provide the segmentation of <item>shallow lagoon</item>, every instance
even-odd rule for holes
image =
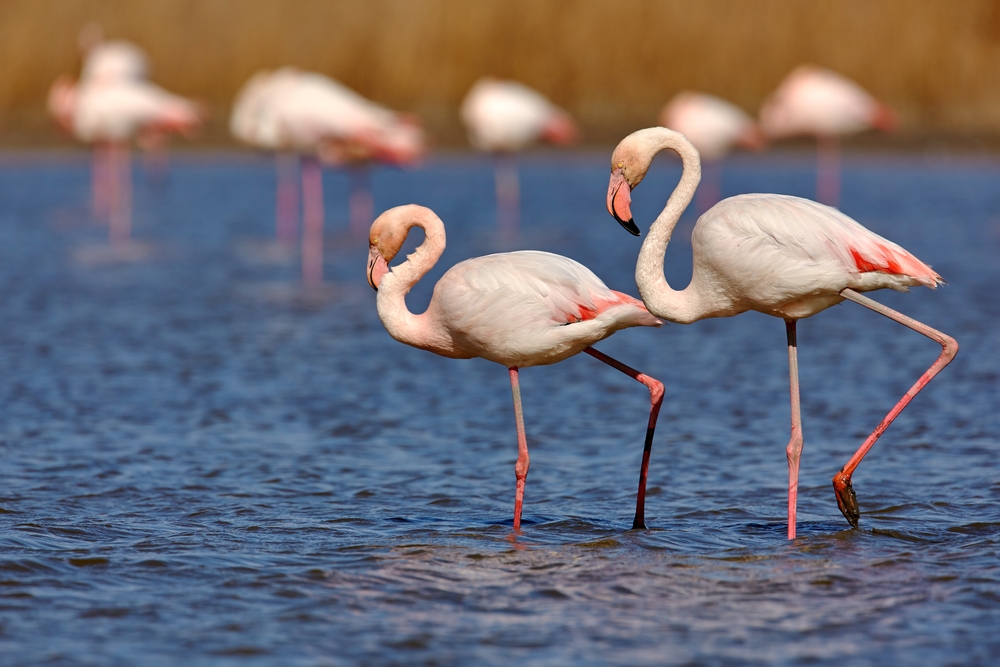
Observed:
[[[876,294],[878,300],[956,336],[963,351],[895,422],[854,476],[863,518],[853,531],[838,512],[829,479],[937,354],[935,343],[850,303],[799,324],[804,430],[798,541],[784,540],[788,398],[783,323],[760,315],[619,333],[599,348],[663,380],[668,387],[653,452],[646,531],[629,531],[648,403],[644,387],[585,356],[521,373],[532,467],[527,486],[524,535],[510,540],[516,449],[507,374],[488,361],[448,361],[393,342],[379,324],[364,276],[366,243],[346,234],[346,175],[327,173],[327,290],[309,295],[296,288],[298,265],[262,252],[273,233],[272,163],[235,154],[179,157],[166,184],[136,184],[135,233],[151,250],[143,261],[123,262],[103,254],[104,232],[87,215],[87,161],[77,157],[20,153],[0,158],[0,652],[8,664],[188,664],[192,665],[521,664],[991,664],[1000,654],[1000,490],[998,394],[1000,331],[1000,162],[915,156],[847,159],[841,208],[934,266],[950,284],[937,290]],[[537,248],[568,255],[588,265],[613,288],[636,294],[631,272],[640,244],[603,211],[608,158],[597,154],[522,158],[522,234],[509,240],[495,234],[491,164],[466,157],[440,158],[415,171],[376,170],[373,181],[377,209],[414,201],[433,207],[447,224],[449,244],[441,264],[410,298],[414,311],[426,304],[433,279],[462,258],[504,249]],[[723,192],[771,191],[812,196],[813,164],[807,155],[734,158],[723,166]],[[635,219],[645,232],[680,172],[664,158],[634,194]],[[689,214],[668,251],[668,279],[683,285],[690,273]]]

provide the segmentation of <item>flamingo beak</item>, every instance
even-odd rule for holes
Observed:
[[[377,245],[370,245],[367,269],[368,284],[377,291],[381,280],[384,275],[389,272],[388,264],[379,251]]]
[[[611,175],[607,197],[607,208],[609,213],[629,232],[635,236],[640,236],[640,231],[633,220],[630,208],[631,199],[630,194],[631,189],[620,169],[615,169]]]

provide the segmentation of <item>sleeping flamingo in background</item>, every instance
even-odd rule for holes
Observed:
[[[887,415],[833,479],[839,507],[851,526],[857,527],[860,514],[851,481],[854,470],[884,430],[919,391],[956,356],[959,347],[954,339],[858,293],[885,288],[903,291],[918,284],[933,288],[944,282],[936,272],[901,247],[877,235],[835,209],[797,197],[769,194],[745,194],[725,199],[700,217],[692,233],[693,271],[691,282],[684,290],[674,291],[667,283],[663,273],[664,254],[676,224],[694,194],[700,179],[699,152],[681,135],[666,128],[650,128],[630,134],[614,149],[607,201],[608,210],[630,233],[639,234],[630,212],[631,190],[641,182],[657,152],[670,148],[682,158],[682,178],[643,243],[636,268],[636,282],[649,312],[670,322],[689,323],[706,318],[731,316],[751,310],[782,318],[786,324],[790,369],[791,437],[786,450],[789,469],[788,508],[788,538],[794,539],[799,462],[803,443],[799,399],[796,335],[796,321],[849,299],[933,339],[943,347],[939,357]]]
[[[885,131],[893,130],[897,123],[895,113],[852,81],[832,71],[809,65],[804,65],[793,70],[773,93],[764,102],[760,111],[760,127],[768,138],[777,139],[803,135],[816,136],[818,144],[817,199],[829,205],[836,206],[839,200],[840,184],[839,137],[873,128]]]
[[[556,106],[539,93],[518,82],[497,80],[487,77],[478,80],[470,90],[461,106],[460,115],[468,131],[470,143],[478,150],[492,152],[494,156],[498,227],[506,236],[515,233],[519,223],[519,182],[516,163],[513,154],[541,140],[557,145],[570,145],[578,139],[579,131],[569,114]]]
[[[424,135],[419,122],[413,117],[391,111],[368,100],[328,77],[283,67],[275,72],[261,72],[248,82],[236,100],[231,121],[231,131],[241,140],[262,148],[279,151],[278,178],[278,220],[279,238],[283,236],[282,230],[295,229],[287,223],[288,211],[294,212],[294,198],[289,205],[289,169],[279,152],[300,154],[303,201],[303,232],[302,241],[303,281],[310,286],[322,282],[323,206],[321,163],[346,164],[352,176],[353,184],[350,203],[351,230],[359,235],[373,218],[371,193],[368,184],[368,168],[372,161],[398,165],[414,164],[426,150]]]
[[[659,117],[659,124],[683,134],[699,151],[704,161],[706,176],[698,193],[695,209],[700,213],[718,201],[720,197],[721,166],[719,161],[736,146],[752,149],[763,147],[764,137],[751,116],[735,105],[718,97],[698,92],[684,91],[676,95],[662,110]]]
[[[544,252],[525,251],[496,254],[466,260],[450,268],[436,284],[427,310],[418,316],[408,311],[404,296],[435,264],[445,249],[444,223],[430,209],[410,204],[385,211],[371,226],[367,281],[377,290],[377,313],[390,335],[396,340],[453,359],[480,357],[508,367],[513,397],[518,444],[514,522],[515,532],[520,529],[524,489],[529,463],[518,378],[519,368],[556,363],[583,351],[642,383],[650,390],[651,408],[647,427],[633,528],[644,528],[644,502],[647,472],[654,430],[663,395],[663,384],[593,349],[591,345],[626,327],[661,325],[638,300],[607,288],[589,269],[568,258]],[[425,241],[401,264],[390,269],[388,263],[396,256],[412,227],[422,228]]]
[[[107,213],[110,222],[109,231],[111,243],[120,246],[129,242],[131,234],[131,202],[132,182],[129,149],[129,140],[162,135],[173,132],[189,135],[201,124],[201,113],[196,103],[168,92],[148,82],[132,79],[85,79],[78,84],[64,76],[58,78],[50,89],[48,107],[58,123],[80,141],[94,145],[104,154],[106,162],[102,167],[101,179],[106,181],[107,195]]]

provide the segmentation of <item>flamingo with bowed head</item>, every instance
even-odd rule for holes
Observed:
[[[744,111],[735,105],[718,97],[698,92],[684,91],[676,95],[662,110],[659,117],[660,125],[681,133],[696,147],[704,161],[706,176],[698,193],[697,209],[702,212],[720,199],[720,160],[736,146],[752,149],[762,148],[765,139],[752,118]]]
[[[131,233],[131,196],[132,188],[129,143],[131,139],[174,132],[189,135],[201,124],[201,112],[195,102],[168,92],[148,82],[135,79],[100,78],[83,80],[78,84],[66,77],[59,77],[51,88],[48,100],[49,109],[60,125],[79,140],[101,148],[106,157],[107,204],[107,213],[110,219],[109,232],[112,244],[128,243]]]
[[[478,150],[494,153],[498,227],[506,234],[515,233],[519,223],[519,180],[513,154],[539,141],[560,145],[573,144],[579,137],[577,126],[567,112],[559,108],[538,92],[518,82],[497,80],[488,77],[478,80],[472,87],[461,105],[460,114],[469,134],[470,143]]]
[[[263,72],[252,77],[237,97],[230,123],[232,134],[249,144],[278,152],[278,237],[282,241],[294,233],[295,198],[287,159],[282,159],[282,153],[300,154],[303,198],[303,281],[310,286],[322,281],[323,198],[320,163],[348,164],[353,182],[350,204],[351,230],[359,234],[373,217],[372,199],[368,185],[368,165],[373,161],[399,165],[414,164],[426,150],[423,132],[416,118],[391,111],[368,100],[328,77],[284,67],[274,72]]]
[[[804,135],[817,137],[818,144],[817,198],[825,204],[836,206],[839,200],[840,184],[839,137],[871,129],[887,131],[894,129],[897,123],[895,113],[852,81],[832,71],[805,64],[793,70],[780,85],[765,101],[760,110],[760,127],[769,139],[778,139]]]
[[[429,209],[412,204],[391,209],[377,218],[370,228],[370,249],[367,271],[369,284],[377,290],[377,312],[388,333],[397,341],[450,358],[463,359],[479,357],[507,366],[512,389],[518,445],[513,529],[520,530],[524,489],[529,463],[518,378],[520,368],[556,363],[583,351],[644,384],[650,391],[651,400],[633,528],[644,528],[644,500],[649,458],[656,421],[663,396],[663,384],[590,347],[621,329],[637,326],[657,326],[661,324],[638,300],[607,288],[589,269],[568,258],[544,252],[525,251],[496,254],[466,260],[450,268],[435,286],[429,307],[420,315],[409,312],[404,299],[409,291],[437,262],[445,248],[444,223]],[[412,227],[421,227],[426,239],[402,264],[389,268]]]
[[[850,524],[856,528],[860,514],[851,481],[854,470],[884,430],[919,391],[958,353],[956,340],[864,296],[859,293],[884,288],[904,291],[917,284],[933,288],[944,282],[936,272],[901,247],[877,235],[835,209],[797,197],[768,194],[740,195],[723,200],[700,217],[692,233],[693,271],[691,283],[680,292],[669,287],[663,273],[664,254],[676,224],[694,194],[700,179],[699,152],[680,134],[664,128],[650,128],[630,134],[614,149],[607,201],[608,210],[630,233],[640,234],[630,212],[631,192],[641,182],[657,152],[670,148],[680,156],[684,167],[681,179],[643,243],[636,268],[636,282],[651,314],[679,324],[714,317],[727,317],[753,310],[784,319],[786,326],[790,369],[791,437],[786,449],[789,469],[788,502],[788,538],[794,538],[799,463],[803,444],[798,385],[796,322],[848,299],[871,309],[934,340],[943,346],[939,357],[887,415],[833,479],[839,507]]]

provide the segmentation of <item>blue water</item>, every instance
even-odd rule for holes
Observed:
[[[784,325],[760,314],[618,333],[598,348],[664,381],[667,389],[650,470],[646,531],[629,531],[648,405],[644,387],[586,356],[521,373],[532,467],[527,486],[523,536],[511,536],[516,446],[507,372],[489,361],[451,361],[396,343],[382,330],[365,277],[366,243],[346,234],[347,175],[327,172],[327,286],[318,292],[298,288],[298,259],[268,255],[273,229],[273,172],[269,161],[228,154],[179,157],[165,183],[135,185],[135,234],[147,256],[129,259],[106,251],[105,231],[88,216],[88,163],[80,156],[10,154],[0,164],[0,664],[53,665],[651,664],[986,665],[1000,661],[1000,419],[997,415],[1000,335],[1000,162],[915,156],[850,157],[845,164],[842,209],[934,266],[950,283],[936,291],[880,292],[874,298],[957,337],[963,351],[893,424],[853,477],[862,513],[860,529],[850,529],[837,509],[830,478],[939,351],[938,345],[857,305],[845,303],[799,324],[804,432],[798,541],[784,540],[788,395]],[[523,231],[513,240],[495,234],[491,166],[485,159],[440,158],[415,171],[375,170],[373,186],[377,210],[413,201],[435,208],[447,225],[449,248],[409,301],[419,311],[444,268],[466,257],[504,249],[537,248],[565,254],[587,264],[612,287],[635,294],[632,272],[639,245],[604,212],[607,155],[522,158]],[[723,166],[723,192],[772,191],[811,196],[814,176],[808,155],[734,158]],[[679,175],[678,164],[663,159],[633,195],[636,221],[645,232]],[[682,286],[690,274],[689,214],[667,253],[667,278]]]

